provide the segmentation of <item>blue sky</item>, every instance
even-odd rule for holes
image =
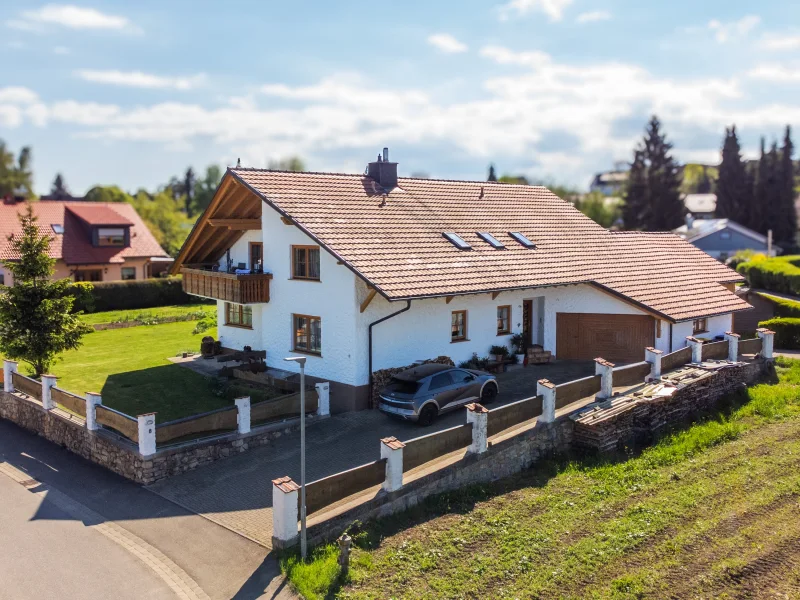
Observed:
[[[737,123],[747,154],[756,154],[759,136],[779,137],[785,124],[800,125],[800,3],[770,0],[757,3],[734,0],[639,2],[616,0],[380,1],[210,2],[182,0],[65,4],[6,1],[0,7],[0,136],[16,151],[23,143],[33,146],[37,193],[46,193],[56,172],[62,172],[74,194],[96,184],[118,184],[127,189],[152,188],[192,165],[198,171],[208,164],[265,166],[269,160],[299,154],[313,170],[358,172],[386,145],[403,176],[420,171],[439,178],[481,179],[491,161],[504,171],[586,188],[593,173],[628,158],[650,114],[659,114],[681,161],[716,161],[725,125]]]

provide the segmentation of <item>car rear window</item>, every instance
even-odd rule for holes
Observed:
[[[392,379],[386,389],[390,392],[413,395],[417,392],[420,386],[419,382],[413,382],[396,379]]]

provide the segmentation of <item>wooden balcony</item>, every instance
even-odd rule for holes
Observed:
[[[261,303],[269,302],[270,281],[272,277],[271,273],[248,274],[235,274],[185,266],[181,269],[183,290],[189,294],[240,304]]]

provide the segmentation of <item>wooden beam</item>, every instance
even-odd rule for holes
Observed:
[[[446,301],[446,304],[448,304],[453,300],[454,296],[447,296],[445,297]]]
[[[360,308],[360,312],[363,313],[371,302],[377,293],[377,289],[372,288],[369,293],[366,299],[361,303]]]
[[[283,216],[282,215],[281,219],[284,224],[287,225],[291,226],[295,224],[293,222],[290,218]]]
[[[261,219],[229,218],[217,218],[215,219],[209,219],[209,224],[213,227],[226,227],[231,230],[261,230]]]
[[[492,300],[494,300],[498,297],[501,292],[497,291],[499,292],[492,292]]]

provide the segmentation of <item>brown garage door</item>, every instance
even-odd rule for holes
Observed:
[[[655,344],[655,326],[653,317],[641,315],[588,314],[570,313],[557,313],[557,328],[556,357],[561,360],[576,359],[590,360],[599,357],[616,362],[636,362],[644,360],[644,349]]]

